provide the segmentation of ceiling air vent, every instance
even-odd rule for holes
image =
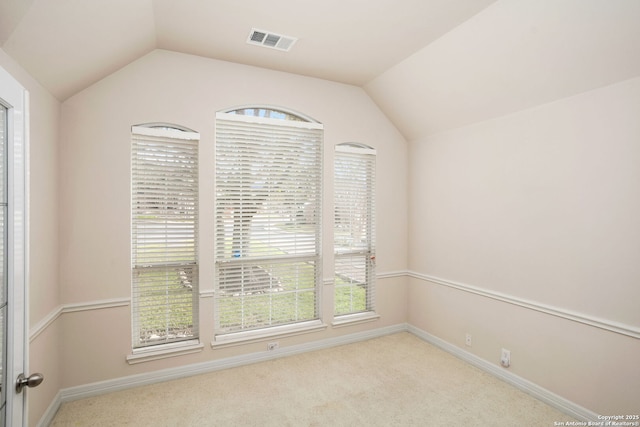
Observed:
[[[247,43],[251,44],[275,49],[285,51],[289,51],[290,49],[297,40],[295,37],[285,36],[267,31],[260,30],[253,28],[247,40]]]

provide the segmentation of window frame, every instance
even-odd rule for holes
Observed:
[[[132,126],[131,131],[131,286],[132,293],[131,310],[132,354],[126,357],[130,364],[199,351],[204,346],[200,344],[199,323],[199,224],[199,133],[184,127],[165,123],[152,123]],[[176,302],[176,306],[183,303],[185,295],[190,297],[190,317],[192,334],[171,339],[167,336],[154,342],[143,342],[140,338],[140,310],[137,296],[140,291],[138,280],[140,273],[154,271],[165,271],[164,275],[174,277],[164,279],[167,289],[167,300],[183,293],[183,300]],[[136,159],[144,153],[145,148],[136,145],[150,144],[153,140],[157,147],[145,149],[156,153],[152,163],[166,176],[171,173],[169,163],[160,166],[163,149],[167,156],[181,156],[180,164],[187,172],[174,173],[173,194],[150,190],[146,193],[136,192],[136,185],[151,185],[156,178],[144,178],[145,173],[153,172],[150,166],[137,168]],[[163,231],[153,232],[154,225],[134,217],[140,213],[135,203],[149,203],[150,199],[165,211],[164,228],[164,245],[167,251],[147,252],[138,250],[138,245],[145,241],[163,241]],[[186,209],[185,213],[169,213],[168,208],[177,204],[177,209]],[[185,288],[176,293],[169,290],[172,282]],[[180,198],[176,201],[170,201],[177,193]],[[170,307],[173,302],[168,302],[165,307]],[[165,201],[156,201],[159,197]],[[175,237],[176,231],[180,237]],[[145,228],[152,231],[145,232]]]
[[[338,326],[358,322],[374,320],[380,317],[376,312],[375,296],[376,276],[375,217],[376,165],[377,151],[368,145],[357,143],[343,143],[335,146],[334,159],[334,288],[333,326]],[[358,226],[365,228],[357,233],[359,244],[351,244],[351,249],[344,250],[350,245],[338,245],[339,236],[344,234],[339,216],[348,216],[342,225],[351,227]],[[340,289],[348,291],[351,305],[349,310],[340,310],[339,305],[342,298],[339,294]],[[364,293],[364,308],[358,309],[353,306],[353,293]],[[364,207],[358,211],[354,209],[352,200],[364,200]],[[362,280],[354,280],[354,277],[361,274],[357,269],[364,269]],[[346,275],[352,283],[338,284]],[[343,200],[350,200],[349,206],[344,206]],[[357,182],[365,184],[358,187]],[[352,265],[347,266],[345,262]]]
[[[284,108],[258,105],[251,105],[226,110],[216,113],[216,158],[215,162],[216,178],[215,190],[216,198],[216,222],[214,268],[215,272],[214,309],[214,335],[212,346],[226,345],[254,340],[258,340],[275,335],[282,336],[311,332],[326,327],[322,322],[321,292],[322,288],[322,200],[323,182],[323,139],[324,129],[322,124],[310,118]],[[230,138],[234,136],[223,136],[223,132],[231,132],[225,127],[236,125],[246,127],[245,131],[251,132],[251,126],[262,127],[267,134],[271,126],[275,134],[282,132],[293,132],[298,129],[304,132],[311,132],[314,136],[314,152],[315,192],[311,195],[315,220],[311,225],[315,232],[313,253],[305,255],[293,255],[287,256],[269,254],[263,257],[252,258],[242,246],[237,259],[221,254],[223,250],[221,240],[225,232],[220,232],[222,225],[220,215],[224,209],[220,195],[220,191],[229,191],[229,187],[222,187],[222,160],[218,157],[232,149],[223,145],[224,138]],[[221,324],[220,317],[225,312],[221,307],[224,291],[221,278],[225,263],[231,263],[251,265],[257,262],[268,262],[272,259],[286,263],[289,259],[291,264],[297,257],[303,262],[308,258],[313,258],[314,278],[313,289],[315,301],[313,317],[287,323],[279,323],[271,319],[261,327],[255,326],[241,327],[233,330]],[[238,114],[239,110],[245,111],[274,111],[287,117],[272,118],[270,114],[260,114],[256,115]],[[285,150],[273,146],[273,140],[263,139],[269,137],[261,134],[262,146],[269,144],[271,150]],[[251,229],[253,219],[249,219],[248,229]],[[245,297],[241,290],[235,297]],[[247,139],[243,144],[255,143]],[[273,189],[264,200],[274,194]],[[247,160],[249,165],[256,163],[251,160]],[[266,222],[265,228],[272,223]],[[259,180],[264,175],[257,175]],[[266,271],[272,272],[271,266]],[[256,150],[259,144],[255,142]],[[232,211],[236,208],[226,208]]]

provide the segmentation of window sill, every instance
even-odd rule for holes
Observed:
[[[155,346],[139,349],[134,349],[132,354],[126,357],[127,362],[131,365],[150,361],[179,356],[198,352],[202,351],[204,347],[198,340],[194,340],[190,341]]]
[[[279,326],[256,330],[220,335],[215,336],[211,344],[212,348],[221,348],[263,341],[277,337],[279,338],[311,333],[326,329],[328,326],[319,320],[306,322],[300,324]]]
[[[361,313],[345,315],[335,317],[332,323],[332,327],[337,328],[357,324],[379,320],[380,315],[373,312],[364,312],[366,313]]]

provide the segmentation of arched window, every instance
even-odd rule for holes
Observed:
[[[216,114],[216,244],[215,341],[234,340],[239,332],[250,336],[252,332],[265,333],[265,329],[319,325],[321,206],[323,126],[305,117],[284,110],[258,106],[240,108]]]
[[[334,313],[336,317],[354,315],[360,313],[373,313],[375,309],[375,176],[376,150],[363,144],[345,143],[336,146],[334,165],[334,236],[335,284]]]
[[[198,236],[198,150],[199,134],[181,126],[157,123],[133,126],[131,134],[132,148],[131,178],[132,198],[131,226],[132,236],[132,318],[134,357],[137,349],[154,345],[198,339],[198,260],[197,256]]]
[[[155,122],[153,123],[149,123],[137,125],[134,125],[133,128],[147,128],[160,129],[165,130],[170,132],[174,131],[183,132],[198,133],[193,130],[183,126],[175,124],[160,122]]]
[[[233,109],[226,112],[228,114],[232,114],[246,116],[269,118],[281,120],[308,122],[316,122],[313,120],[302,116],[296,113],[285,111],[282,109],[277,109],[269,107],[264,107],[256,106],[254,107],[242,107]]]

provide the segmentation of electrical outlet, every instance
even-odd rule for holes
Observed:
[[[506,349],[503,348],[501,354],[501,365],[506,368],[508,368],[510,365],[510,351]]]
[[[272,351],[278,349],[279,347],[279,342],[271,342],[273,343],[268,343],[267,349],[269,350],[267,351]]]
[[[469,347],[473,346],[472,345],[472,338],[471,334],[467,333],[466,332],[465,339],[465,345]]]

